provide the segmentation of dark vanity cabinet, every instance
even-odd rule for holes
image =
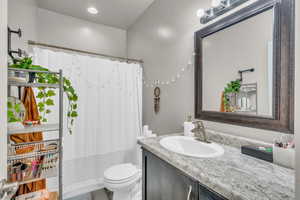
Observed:
[[[198,194],[198,185],[196,181],[186,176],[178,170],[157,157],[151,153],[143,150],[143,200],[197,200]]]
[[[189,177],[179,170],[159,158],[153,154],[144,149],[143,150],[143,200],[226,200],[220,197],[199,184],[197,181],[190,177]]]

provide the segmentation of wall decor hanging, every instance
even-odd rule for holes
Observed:
[[[159,87],[155,87],[154,92],[154,110],[156,115],[159,111],[160,109],[160,97],[161,91]]]

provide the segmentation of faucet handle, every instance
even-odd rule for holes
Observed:
[[[204,129],[204,126],[203,121],[199,120],[196,120],[192,122],[193,124],[199,126],[199,127],[203,127]]]
[[[196,124],[200,122],[200,120],[195,120],[191,123]]]

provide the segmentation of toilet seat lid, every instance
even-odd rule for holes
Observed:
[[[123,179],[128,179],[134,176],[138,173],[138,169],[133,164],[127,163],[126,164],[122,164],[113,166],[108,169],[104,172],[104,178],[108,180],[116,181],[125,180]]]

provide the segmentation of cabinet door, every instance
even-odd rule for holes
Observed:
[[[198,200],[198,191],[197,182],[191,179],[175,168],[164,161],[160,159],[154,155],[144,150],[143,153],[143,200]]]
[[[216,193],[209,190],[204,187],[203,188],[200,184],[199,186],[199,200],[227,200]]]

